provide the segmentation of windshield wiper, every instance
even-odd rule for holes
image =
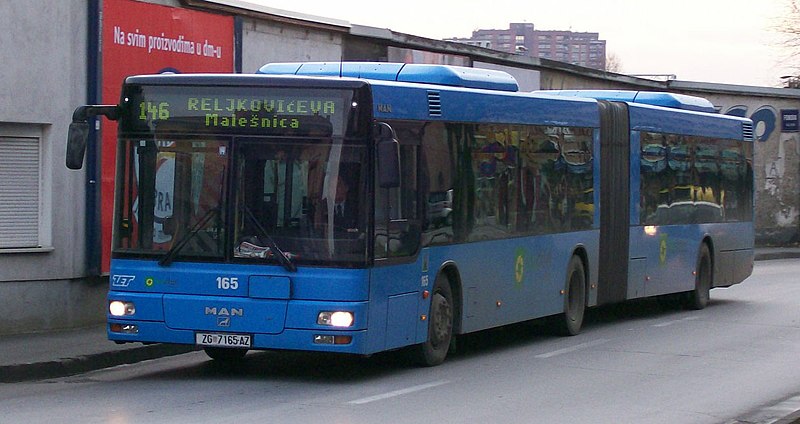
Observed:
[[[185,233],[181,239],[170,248],[158,262],[159,266],[169,266],[178,252],[197,234],[204,228],[208,222],[218,214],[220,209],[218,206],[209,210]]]
[[[266,230],[256,218],[248,206],[244,206],[244,210],[246,215],[251,221],[267,242],[270,248],[278,257],[278,261],[290,272],[296,272],[297,268],[286,253],[282,251]]]

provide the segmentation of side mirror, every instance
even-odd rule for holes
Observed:
[[[77,170],[82,168],[85,154],[89,128],[88,122],[84,121],[80,122],[72,122],[69,127],[67,148],[66,153],[66,166],[70,169]]]
[[[89,118],[102,115],[112,120],[117,120],[119,116],[119,111],[116,105],[87,105],[76,108],[73,114],[72,121],[69,127],[66,154],[66,166],[70,169],[76,170],[82,168],[85,154],[89,131]]]
[[[376,127],[377,149],[379,176],[378,174],[379,186],[382,188],[396,188],[400,186],[400,163],[399,144],[392,128],[387,123],[379,123]]]

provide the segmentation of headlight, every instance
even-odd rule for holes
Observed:
[[[127,302],[115,300],[109,303],[109,313],[113,316],[129,316],[135,314],[135,305],[131,302]]]
[[[349,327],[353,325],[354,320],[354,316],[352,312],[342,311],[328,311],[324,312],[320,312],[316,324],[337,327]]]

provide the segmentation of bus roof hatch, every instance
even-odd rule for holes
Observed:
[[[274,63],[266,64],[258,70],[256,74],[347,77],[376,80],[443,85],[459,87],[515,92],[519,90],[518,84],[514,77],[505,72],[496,70],[444,65],[414,64],[371,62],[310,62],[306,63]]]
[[[598,100],[619,101],[665,107],[677,109],[711,113],[716,113],[717,111],[713,104],[705,98],[679,94],[664,92],[632,91],[624,90],[547,90],[540,93],[563,96],[576,97],[593,98]]]

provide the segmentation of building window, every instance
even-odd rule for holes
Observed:
[[[41,203],[42,195],[42,163],[41,128],[37,126],[32,128],[26,125],[0,125],[0,253],[5,249],[41,248],[43,244],[42,235]]]

